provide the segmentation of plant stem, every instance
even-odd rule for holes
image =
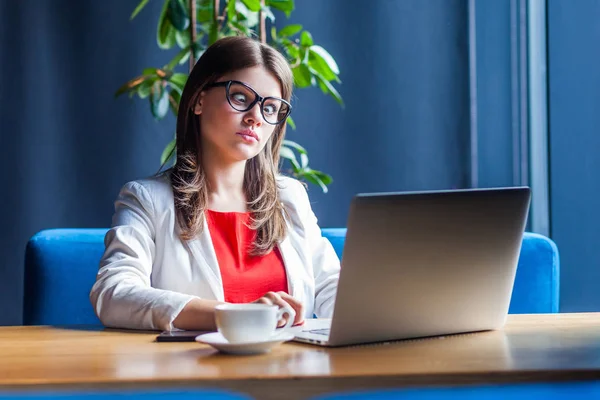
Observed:
[[[214,23],[218,23],[217,22],[219,18],[220,2],[219,0],[212,0],[214,1],[213,6],[213,13]]]
[[[266,27],[265,20],[266,20],[263,8],[265,5],[265,0],[261,0],[261,9],[259,12],[259,28],[260,40],[262,43],[266,43]]]
[[[197,17],[196,4],[196,0],[189,0],[190,22],[190,36],[191,40],[189,64],[189,69],[191,73],[196,61],[194,51],[196,44],[196,25]]]

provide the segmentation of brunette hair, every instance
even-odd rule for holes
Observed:
[[[293,77],[291,69],[285,57],[274,48],[247,37],[234,36],[220,39],[208,48],[195,65],[188,78],[181,97],[177,119],[176,138],[176,161],[170,175],[174,196],[175,206],[181,228],[181,240],[191,240],[202,231],[208,202],[208,192],[206,176],[202,166],[200,146],[200,116],[194,114],[194,108],[201,92],[208,85],[218,80],[221,76],[234,71],[257,66],[262,66],[277,78],[281,86],[282,98],[289,102],[292,94],[293,86]],[[286,226],[283,206],[280,201],[277,180],[280,159],[279,152],[286,132],[286,121],[277,126],[262,152],[247,161],[244,176],[244,190],[251,215],[251,227],[256,230],[256,240],[251,250],[251,254],[266,254],[286,235]]]

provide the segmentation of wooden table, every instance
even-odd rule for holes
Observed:
[[[589,380],[600,378],[600,314],[511,315],[504,330],[373,345],[328,349],[301,344],[287,343],[277,347],[269,354],[256,356],[231,356],[220,354],[210,347],[196,343],[158,343],[154,341],[156,333],[107,330],[99,328],[21,327],[0,327],[0,390],[108,388],[123,387],[147,388],[178,386],[228,388],[260,398],[304,398],[325,392],[371,388],[489,383]]]

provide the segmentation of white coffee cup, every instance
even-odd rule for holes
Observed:
[[[286,314],[288,314],[288,319],[286,324],[283,329],[290,328],[293,324],[295,316],[295,312],[291,307],[280,308],[275,305],[248,303],[250,304],[224,304],[216,306],[215,311],[216,323],[218,330],[229,343],[243,343],[258,342],[266,340],[273,336],[277,328],[278,321]]]

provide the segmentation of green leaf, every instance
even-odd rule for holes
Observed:
[[[295,170],[299,170],[301,169],[299,164],[294,153],[290,148],[283,146],[280,149],[280,157],[289,160]]]
[[[179,104],[180,102],[181,94],[178,90],[174,89],[172,89],[169,94],[169,105],[171,109],[175,116],[179,115],[178,114]]]
[[[275,16],[269,7],[263,7],[262,10],[265,16],[265,18],[273,22],[275,21]]]
[[[219,36],[219,32],[218,27],[219,29],[219,25],[218,21],[214,21],[210,26],[209,37],[209,41],[208,45],[210,46],[211,45],[217,41]]]
[[[323,92],[331,94],[338,103],[343,107],[345,107],[341,96],[337,90],[333,87],[333,85],[322,76],[320,74],[316,73],[315,75]]]
[[[259,23],[259,14],[260,13],[256,12],[249,11],[247,15],[246,20],[247,26],[251,28],[253,27],[257,27]]]
[[[237,19],[236,6],[236,0],[228,0],[227,5],[227,17],[229,21],[231,21],[235,19]]]
[[[176,41],[176,34],[177,30],[175,30],[171,24],[166,22],[162,25],[158,40],[161,42],[157,42],[160,48],[165,50],[170,49],[175,45]]]
[[[281,41],[282,44],[289,57],[293,60],[297,60],[300,56],[300,52],[297,44],[288,39],[283,38]]]
[[[189,48],[190,42],[190,34],[188,30],[182,31],[177,30],[175,33],[175,37],[177,45],[181,48],[183,49],[185,48]]]
[[[209,22],[213,20],[213,1],[210,1],[208,5],[205,7],[198,7],[197,12],[197,22],[200,23],[204,23]]]
[[[243,19],[247,19],[249,11],[248,7],[246,5],[239,1],[236,1],[235,5],[236,13],[239,19],[240,15]]]
[[[306,149],[297,143],[293,141],[285,139],[284,138],[283,145],[293,148],[299,152],[301,154],[307,154],[307,153]]]
[[[165,0],[161,12],[159,16],[157,32],[157,42],[158,46],[162,49],[167,49],[166,44],[169,31],[172,27],[166,15],[167,15],[168,5],[170,0]]]
[[[311,70],[323,77],[325,80],[329,81],[338,79],[337,77],[329,67],[324,60],[316,56],[312,53],[310,53],[308,64]]]
[[[324,193],[328,193],[328,189],[325,183],[322,179],[320,175],[314,174],[314,170],[306,169],[299,172],[298,175],[301,178],[303,178],[312,183],[316,185],[320,186]]]
[[[247,36],[248,36],[251,34],[251,30],[246,26],[240,23],[235,21],[231,21],[230,24],[230,25],[243,34]]]
[[[181,64],[187,61],[190,55],[190,48],[189,46],[186,48],[184,48],[176,54],[176,55],[165,67],[165,69],[173,70],[179,64]]]
[[[308,47],[312,46],[314,44],[312,36],[308,31],[303,31],[301,34],[300,42],[301,46]]]
[[[302,169],[303,169],[307,168],[308,164],[308,157],[306,149],[297,143],[293,141],[288,140],[284,140],[283,145],[296,150],[300,155],[300,160],[301,160],[300,164]]]
[[[156,75],[157,68],[156,68],[150,67],[152,68],[145,68],[142,70],[142,74],[145,75]]]
[[[130,17],[130,20],[133,20],[146,5],[148,4],[149,0],[141,0],[132,13]]]
[[[188,28],[190,23],[190,19],[188,15],[184,0],[169,0],[167,14],[169,20],[174,28],[179,31],[182,31]]]
[[[333,178],[331,176],[320,171],[312,170],[312,173],[314,176],[318,176],[321,181],[326,185],[328,185],[332,183],[333,182]]]
[[[137,91],[138,96],[143,99],[149,96],[151,92],[152,86],[158,79],[156,78],[151,78],[146,80],[138,86]]]
[[[298,88],[308,87],[312,85],[312,76],[309,67],[305,64],[301,64],[296,67],[292,69],[293,74],[295,83]]]
[[[161,165],[165,165],[169,160],[175,156],[176,144],[176,140],[174,137],[166,146],[163,151],[161,155],[161,160],[160,158]]]
[[[296,130],[296,126],[294,121],[293,120],[291,116],[290,115],[287,119],[286,123],[294,130]]]
[[[308,165],[308,157],[306,153],[302,153],[300,154],[301,166],[302,168],[306,168]]]
[[[165,43],[166,49],[171,49],[176,43],[176,35],[177,31],[173,26],[169,24],[169,27]]]
[[[241,0],[246,6],[250,11],[256,12],[260,11],[261,7],[260,0]]]
[[[188,75],[183,73],[175,73],[170,77],[169,81],[177,85],[182,88],[184,87],[186,82],[188,78]]]
[[[322,47],[317,45],[313,45],[310,49],[310,52],[316,55],[317,55],[327,63],[327,64],[336,75],[339,75],[340,71],[338,66],[336,62],[330,54]]]
[[[121,95],[126,92],[135,88],[144,82],[148,77],[143,75],[137,77],[130,80],[124,84],[119,88],[118,89],[115,94],[115,98]]]
[[[310,66],[320,73],[323,77],[329,81],[335,80],[335,81],[339,82],[338,76],[340,72],[336,62],[330,54],[323,48],[320,46],[314,45],[309,48],[309,62]]]
[[[291,13],[294,9],[294,1],[292,0],[266,0],[266,1],[265,5],[279,10],[284,12],[288,18],[290,17]]]
[[[175,45],[176,41],[176,30],[171,23],[170,19],[167,17],[169,0],[165,0],[159,19],[157,33],[157,43],[160,49],[170,49]]]
[[[257,26],[259,22],[259,13],[254,11],[249,10],[247,6],[241,1],[237,1],[236,4],[236,9],[238,18],[238,22],[243,22],[247,27],[251,28]]]
[[[292,24],[285,27],[278,32],[278,35],[282,37],[288,37],[292,36],[296,34],[302,30],[303,26],[299,24]]]
[[[155,76],[162,79],[167,79],[171,77],[173,73],[172,71],[164,69],[158,68],[147,68],[143,69],[142,74],[148,76]]]
[[[153,84],[150,97],[151,112],[155,119],[161,119],[165,117],[169,109],[169,95],[163,86],[161,81],[158,81]]]

